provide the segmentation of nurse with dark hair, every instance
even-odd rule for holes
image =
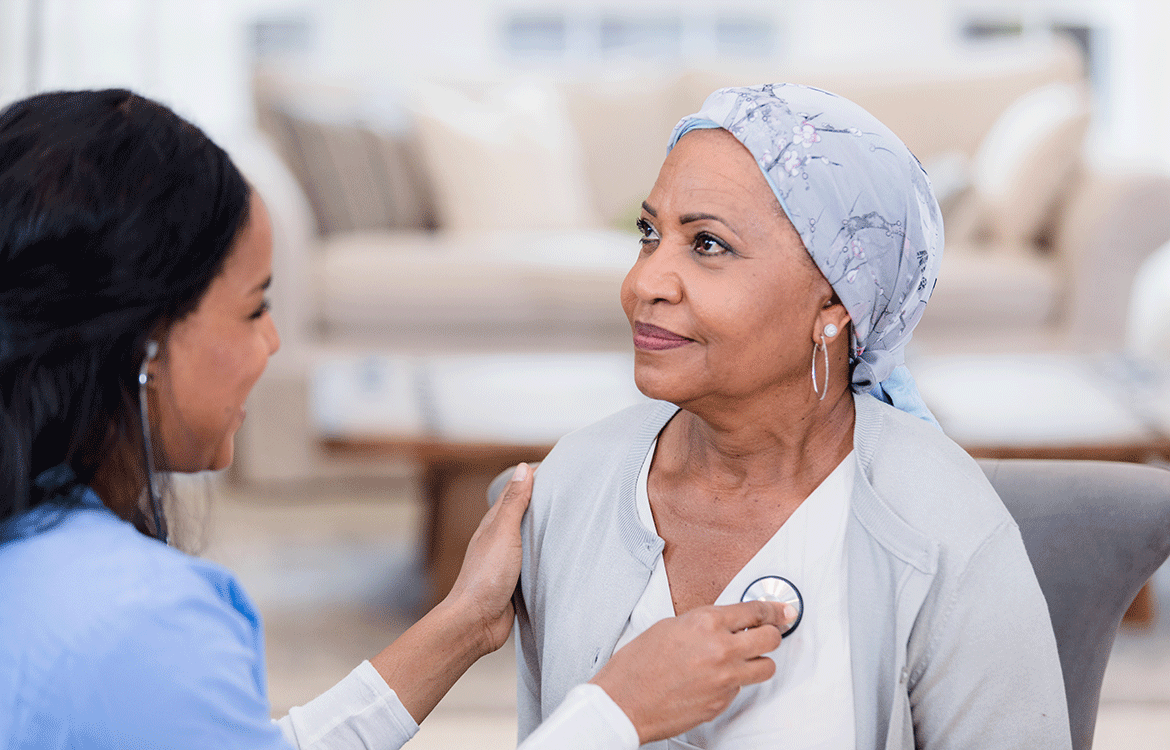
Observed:
[[[520,521],[531,493],[532,474],[523,464],[478,529],[452,593],[407,632],[320,697],[275,722],[270,719],[260,617],[231,572],[174,548],[167,521],[182,518],[159,485],[165,473],[222,469],[230,463],[246,397],[280,343],[264,296],[271,281],[272,241],[267,209],[221,148],[167,108],[123,90],[48,93],[17,102],[0,113],[0,622],[0,742],[6,748],[392,748],[401,746],[460,675],[479,657],[502,646],[513,623],[512,599],[521,563]],[[622,744],[612,712],[621,712],[643,736],[668,736],[713,716],[727,706],[742,685],[767,679],[774,665],[761,655],[776,648],[787,609],[754,601],[730,607],[710,607],[654,627],[565,702],[525,747],[600,748]],[[585,736],[567,731],[595,725]]]

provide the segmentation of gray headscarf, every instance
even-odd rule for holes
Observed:
[[[809,252],[852,318],[852,389],[870,394],[936,425],[904,363],[904,350],[935,286],[943,245],[942,217],[928,178],[917,159],[891,131],[858,105],[822,90],[790,84],[769,84],[760,86],[720,89],[709,96],[699,112],[682,119],[671,134],[670,149],[688,131],[705,128],[725,128],[750,151]]]

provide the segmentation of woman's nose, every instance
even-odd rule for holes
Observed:
[[[266,316],[268,323],[268,327],[265,333],[265,338],[268,345],[268,356],[275,354],[279,349],[281,344],[280,336],[274,321],[270,315]]]
[[[647,255],[642,257],[631,271],[634,292],[641,301],[651,303],[660,301],[676,305],[683,298],[683,283],[679,271],[679,251],[660,243],[659,247]]]

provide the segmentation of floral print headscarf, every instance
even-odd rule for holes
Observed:
[[[904,364],[904,350],[934,288],[943,246],[943,220],[929,180],[916,158],[891,131],[858,105],[823,90],[791,84],[768,85],[720,89],[709,96],[699,112],[681,119],[671,135],[670,148],[691,129],[725,128],[749,150],[809,252],[852,318],[851,346],[852,388],[867,393],[936,425]]]

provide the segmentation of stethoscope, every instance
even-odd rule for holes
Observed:
[[[802,620],[804,607],[803,598],[798,588],[791,581],[779,576],[765,576],[757,579],[748,585],[741,598],[741,602],[754,601],[764,601],[788,603],[798,612],[795,618],[786,630],[782,632],[782,637],[786,637],[794,631]]]

